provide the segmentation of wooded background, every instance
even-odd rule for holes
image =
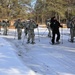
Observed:
[[[41,24],[45,23],[45,20],[53,16],[56,16],[58,20],[62,22],[62,23],[66,22],[67,19],[71,19],[71,17],[75,16],[75,0],[36,0],[36,2],[37,3],[33,4],[32,0],[0,0],[0,19],[9,19],[10,20],[19,18],[24,19],[28,19],[32,18],[38,23],[43,23]]]

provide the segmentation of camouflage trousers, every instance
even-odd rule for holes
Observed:
[[[51,37],[51,28],[49,26],[48,31],[48,37]]]
[[[29,30],[25,28],[24,31],[25,35],[27,35],[28,31]]]
[[[28,37],[27,42],[30,42],[30,40],[32,44],[34,41],[35,33],[34,35],[34,30],[29,30],[28,33]]]
[[[18,38],[19,41],[21,38],[22,33],[22,29],[21,28],[17,28]]]
[[[7,27],[4,27],[4,30],[3,35],[7,35]]]
[[[75,33],[75,29],[71,28],[70,29],[71,41],[73,42],[74,41]]]

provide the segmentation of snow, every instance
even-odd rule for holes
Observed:
[[[17,34],[16,30],[12,29],[9,29],[8,34],[8,36],[0,35],[0,75],[13,75],[11,74],[20,75],[75,75],[75,43],[68,42],[68,39],[70,39],[70,36],[69,29],[66,28],[60,29],[61,35],[61,40],[60,38],[61,43],[58,45],[52,45],[49,43],[51,39],[52,38],[47,37],[48,31],[46,28],[39,27],[38,29],[35,29],[35,43],[37,44],[26,44],[27,38],[28,37],[24,36],[24,32],[23,31],[22,38],[21,40],[17,40]],[[1,30],[1,34],[3,33]]]
[[[1,37],[0,38],[0,75],[14,75],[12,74],[17,75],[36,75],[34,71],[33,71],[23,64],[17,56],[14,51],[14,47],[13,49],[12,46],[5,40]]]

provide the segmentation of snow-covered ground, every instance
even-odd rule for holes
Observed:
[[[9,44],[11,43],[9,43],[1,37],[0,38],[0,75],[14,75],[12,74],[17,75],[36,75],[36,73],[26,66],[25,66],[21,60],[20,60],[15,52],[14,48]]]
[[[70,37],[69,33],[69,29],[60,29],[61,35],[61,40],[60,38],[61,43],[58,45],[52,45],[49,43],[51,39],[52,38],[48,38],[47,35],[48,32],[46,28],[40,28],[39,26],[39,29],[35,29],[35,40],[36,44],[26,44],[27,39],[26,35],[25,38],[23,33],[22,36],[22,40],[17,40],[17,36],[15,30],[10,29],[8,33],[8,36],[6,36],[0,35],[0,37],[5,39],[7,43],[8,42],[10,43],[8,43],[10,47],[9,51],[10,50],[13,49],[13,53],[17,54],[15,55],[17,56],[13,55],[13,56],[17,57],[18,56],[17,60],[18,60],[27,67],[32,70],[38,75],[75,75],[75,43],[68,42],[68,40]],[[6,43],[3,44],[7,45]],[[15,75],[19,75],[20,74],[18,74]],[[23,75],[24,74],[21,74],[20,75],[22,75]],[[25,73],[24,75],[27,75]],[[33,74],[28,74],[31,75]],[[18,63],[17,65],[19,65]],[[11,75],[10,73],[9,75]],[[2,35],[2,32],[1,33]],[[1,49],[0,51],[1,52]],[[1,57],[1,54],[0,55]],[[14,63],[14,60],[13,61]]]

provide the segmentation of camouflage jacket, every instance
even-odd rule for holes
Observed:
[[[33,30],[39,26],[34,22],[30,22],[29,20],[28,27],[26,27],[30,30]]]
[[[16,21],[14,24],[15,28],[23,28],[23,26],[22,22],[20,22]]]
[[[5,21],[0,23],[2,27],[9,27],[10,25],[10,23]]]

